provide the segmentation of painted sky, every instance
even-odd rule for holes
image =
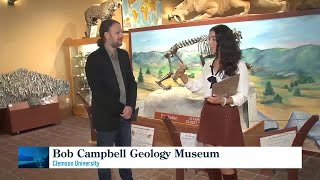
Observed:
[[[307,44],[313,44],[320,45],[320,38],[319,34],[320,24],[320,15],[305,15],[307,16],[302,16],[286,18],[270,19],[266,20],[223,23],[227,25],[232,29],[235,28],[241,31],[243,37],[241,45],[241,49],[251,48],[254,47],[259,49],[282,48],[295,48],[295,47]],[[215,25],[211,24],[210,25],[176,28],[157,30],[138,32],[134,32],[131,34],[132,40],[132,52],[165,51],[169,50],[171,46],[180,41],[190,38],[196,37],[203,34],[208,34],[209,29]],[[192,46],[183,49],[188,50],[196,50],[198,46]]]

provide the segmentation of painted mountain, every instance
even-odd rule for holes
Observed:
[[[266,78],[284,78],[286,77],[300,74],[311,75],[316,78],[316,77],[320,77],[320,45],[305,45],[290,49],[284,48],[275,48],[262,50],[255,48],[250,48],[242,50],[243,54],[243,59],[244,61],[253,65],[255,76],[258,76]],[[150,52],[145,52],[133,53],[133,59],[135,67],[142,67],[165,68],[165,69],[169,66],[168,61],[164,56],[165,52],[160,52],[152,51]],[[199,55],[197,51],[179,51],[178,56],[188,65],[192,67],[197,67],[201,68],[201,65]],[[177,58],[173,57],[172,60],[174,68],[178,67],[178,62]]]
[[[320,46],[311,44],[297,47],[292,49],[278,48],[269,49],[265,50],[261,50],[253,48],[243,50],[243,60],[253,65],[254,69],[256,69],[255,74],[257,76],[261,76],[270,78],[273,76],[284,77],[296,74],[303,73],[307,75],[312,75],[319,78],[320,74],[319,67],[320,69]]]
[[[149,52],[145,52],[133,53],[133,60],[135,64],[141,66],[141,67],[150,66],[155,67],[168,66],[168,62],[167,58],[164,57],[165,53],[166,52],[162,52],[153,51]],[[182,51],[184,50],[180,51],[177,54],[182,60],[188,64],[193,64],[194,66],[201,65],[199,55],[197,51]],[[177,65],[179,61],[177,61],[179,60],[175,57],[170,58],[172,59],[173,65]]]

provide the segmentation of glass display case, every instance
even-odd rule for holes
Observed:
[[[78,116],[87,117],[87,113],[81,100],[77,97],[76,93],[78,92],[91,104],[91,92],[87,80],[85,72],[85,65],[88,57],[91,52],[95,51],[98,47],[96,43],[99,38],[84,38],[82,39],[68,39],[67,43],[68,45],[68,51],[70,59],[70,78],[71,90],[70,88],[72,108],[73,115]],[[128,50],[129,38],[129,33],[124,33],[123,44],[121,48]]]
[[[68,44],[70,60],[70,71],[71,89],[70,91],[71,95],[72,111],[75,116],[79,116],[88,117],[82,102],[76,95],[77,91],[91,104],[91,92],[87,80],[85,72],[85,66],[88,55],[99,47],[96,44],[98,38],[85,38],[83,39],[69,39]]]

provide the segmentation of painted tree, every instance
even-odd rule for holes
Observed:
[[[297,83],[302,84],[314,83],[315,81],[312,76],[308,76],[303,73],[300,73],[298,77]]]
[[[188,75],[189,78],[195,78],[195,74],[194,73],[190,73],[192,74]]]
[[[293,96],[302,96],[299,88],[295,88],[294,93],[293,91]]]
[[[283,98],[278,94],[277,93],[274,97],[274,102],[277,103],[283,103],[282,100]]]
[[[158,72],[158,76],[160,79],[163,75],[163,73],[161,69],[160,68]]]
[[[146,74],[151,74],[151,72],[149,67],[148,65],[146,72]]]
[[[264,93],[265,96],[272,95],[276,94],[275,93],[273,89],[272,85],[270,81],[269,80],[266,84],[265,90]]]
[[[294,83],[292,81],[290,84],[290,87],[294,87]]]
[[[142,73],[142,68],[140,67],[139,75],[138,78],[138,82],[140,82],[140,83],[144,82],[143,71]]]

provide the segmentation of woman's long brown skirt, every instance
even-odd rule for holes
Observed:
[[[201,112],[200,123],[198,132],[197,137],[197,141],[202,142],[200,143],[208,144],[216,146],[244,146],[244,143],[242,131],[240,123],[240,118],[238,109],[236,106],[232,106],[226,105],[228,106],[215,105],[205,101],[203,108]]]

